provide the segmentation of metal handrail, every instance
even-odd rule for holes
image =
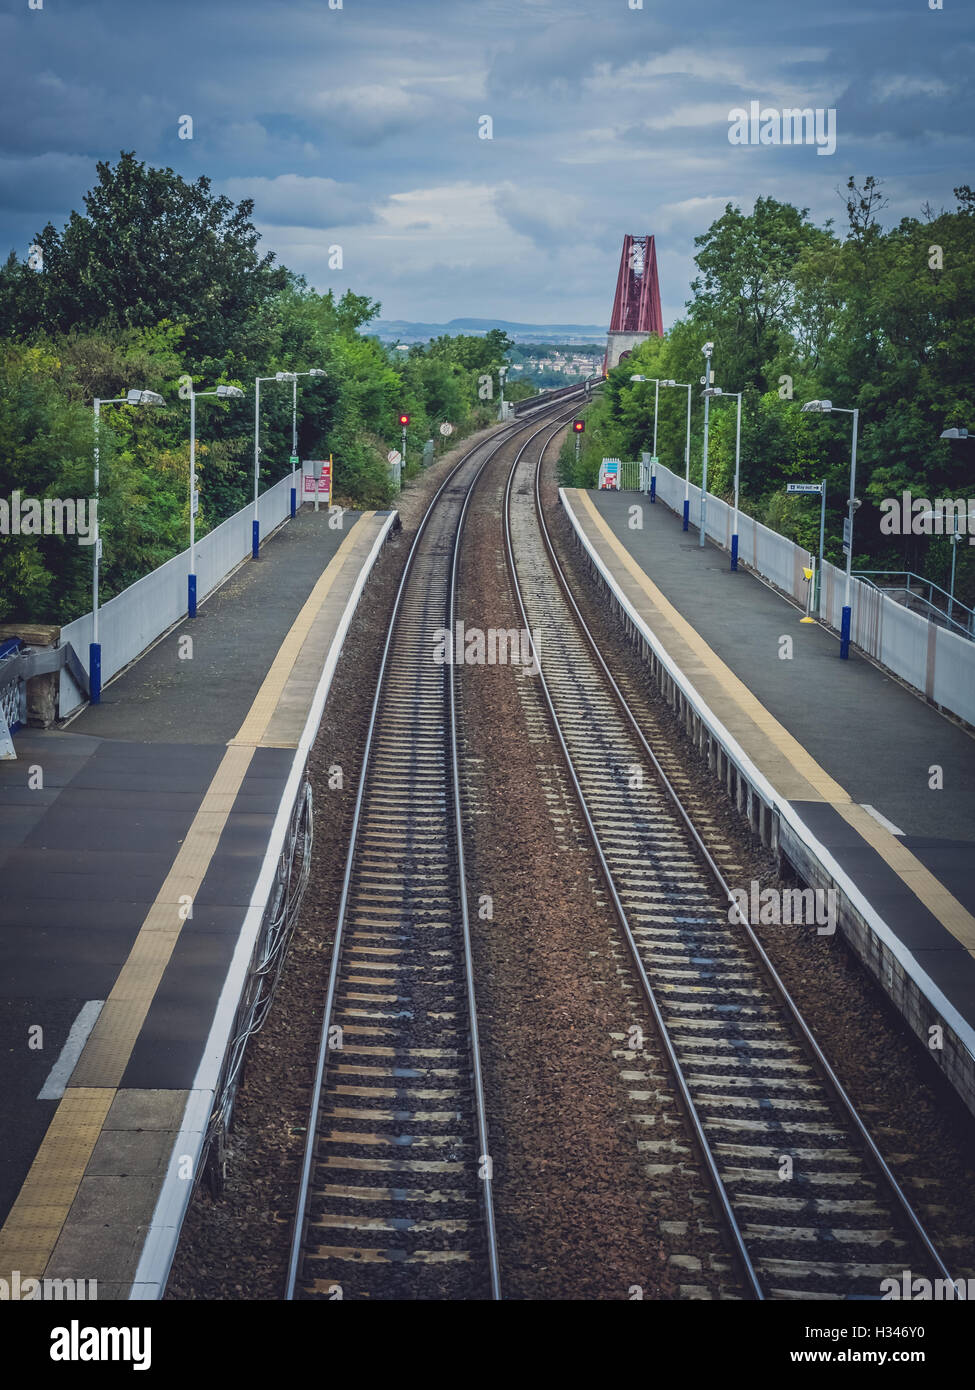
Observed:
[[[927,605],[932,611],[930,620],[942,619],[944,623],[969,639],[975,639],[975,610],[931,580],[912,571],[853,570],[854,578],[861,579],[872,587],[899,602],[895,595],[901,591],[910,598]],[[958,608],[968,615],[967,622],[963,623],[956,620],[950,613],[933,601],[931,594],[935,591],[942,595],[952,609]],[[878,583],[870,576],[877,576],[891,580],[906,579],[906,584],[890,584]],[[911,588],[912,579],[928,589],[927,597]]]

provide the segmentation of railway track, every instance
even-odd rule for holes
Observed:
[[[453,666],[434,662],[434,629],[453,630],[458,553],[467,505],[485,464],[517,436],[531,440],[557,417],[547,409],[540,424],[538,416],[468,451],[435,495],[413,542],[394,604],[371,713],[337,919],[290,1256],[286,1298],[427,1299],[500,1298],[500,1275],[494,1224],[490,1157],[481,1073],[461,827]]]
[[[757,1299],[879,1298],[883,1278],[899,1278],[903,1270],[946,1280],[950,1274],[749,926],[729,918],[730,888],[609,672],[574,602],[545,526],[538,483],[545,450],[562,426],[552,428],[533,462],[523,452],[510,469],[503,511],[504,544],[524,627],[540,636],[541,689],[642,990],[662,1041],[678,1100],[688,1122],[744,1292]],[[649,1159],[673,1159],[674,1139],[662,1136],[640,1144]],[[640,1085],[639,1054],[630,1057],[628,1076]]]

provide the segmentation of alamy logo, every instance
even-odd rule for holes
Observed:
[[[0,535],[77,535],[80,545],[91,545],[97,538],[97,502],[90,499],[24,498],[19,490],[14,490],[9,500],[0,496]]]
[[[541,650],[541,631],[536,629],[533,648],[532,635],[528,629],[493,629],[465,628],[463,620],[455,620],[453,633],[447,628],[435,628],[433,659],[437,665],[523,665],[528,675],[538,674],[539,669],[534,654]]]
[[[83,1326],[75,1319],[69,1325],[56,1327],[51,1330],[50,1359],[54,1361],[88,1362],[93,1361],[131,1361],[134,1371],[148,1370],[151,1366],[151,1327]]]
[[[880,1281],[881,1300],[936,1301],[972,1300],[975,1296],[975,1279],[931,1279],[913,1276],[912,1272],[906,1270],[901,1273],[901,1280],[891,1276]]]
[[[909,490],[904,490],[899,498],[884,498],[880,504],[880,533],[886,535],[968,535],[970,544],[975,544],[975,499],[930,499],[914,497]]]
[[[749,889],[732,889],[727,918],[731,923],[803,925],[816,925],[818,935],[831,935],[835,933],[837,920],[837,894],[835,889],[761,889],[758,880],[752,880]]]
[[[732,109],[729,113],[729,142],[738,145],[817,145],[817,155],[833,155],[836,149],[837,121],[835,108],[779,108],[762,107],[758,100],[751,100],[748,111],[742,107]]]
[[[12,1270],[10,1280],[0,1278],[0,1301],[29,1301],[33,1300],[60,1301],[97,1301],[97,1280],[22,1277],[20,1270]]]

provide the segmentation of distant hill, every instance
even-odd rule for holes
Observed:
[[[384,341],[423,342],[440,335],[483,334],[493,329],[502,329],[516,342],[560,343],[571,342],[600,342],[606,338],[607,328],[594,325],[564,324],[528,324],[496,319],[456,318],[446,323],[428,323],[398,320],[376,320],[365,328],[365,332],[377,336]]]

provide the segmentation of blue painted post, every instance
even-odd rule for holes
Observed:
[[[688,529],[689,523],[689,514],[690,502],[686,498],[683,503],[683,523],[682,528],[685,533]]]
[[[290,490],[290,515],[293,520],[296,515],[296,504],[297,490],[293,485]]]
[[[738,539],[739,511],[741,423],[742,407],[742,393],[738,392],[737,398],[736,448],[735,457],[734,494],[734,517],[731,550],[731,572],[737,571],[738,563]]]
[[[254,448],[254,502],[252,532],[252,559],[259,560],[259,516],[258,512],[259,492],[259,432],[260,388],[261,378],[257,377],[255,381],[255,425]]]
[[[187,612],[190,619],[196,617],[195,535],[195,519],[197,504],[197,497],[195,467],[195,405],[196,393],[192,392],[190,399],[190,536],[188,580],[188,601]]]
[[[840,655],[842,659],[848,659],[849,655],[851,632],[851,617],[852,611],[851,606],[844,606],[842,610],[841,629],[841,642]]]
[[[650,502],[655,504],[656,496],[656,482],[655,465],[651,463],[650,484]]]
[[[93,642],[89,644],[89,668],[90,704],[100,704],[101,688],[101,644]]]

